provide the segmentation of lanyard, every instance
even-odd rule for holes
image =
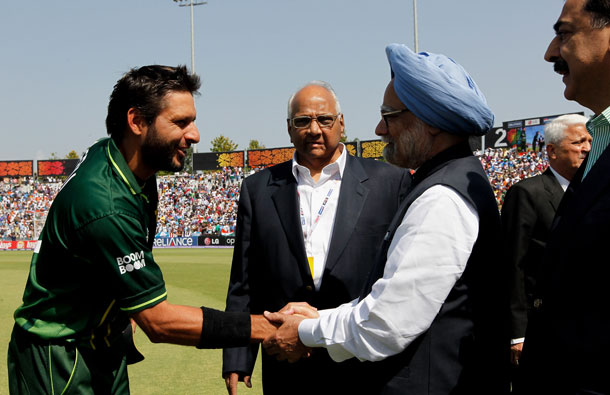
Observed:
[[[334,186],[330,188],[319,209],[318,209],[316,217],[312,224],[309,228],[309,231],[307,231],[306,221],[303,210],[301,203],[300,205],[300,213],[301,223],[303,230],[304,241],[307,242],[310,238],[320,219],[324,213],[327,204],[335,188]],[[297,192],[300,199],[300,193]]]

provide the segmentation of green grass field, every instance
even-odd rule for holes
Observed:
[[[130,366],[129,371],[132,393],[136,395],[145,394],[221,394],[226,393],[224,382],[221,378],[222,356],[221,350],[200,350],[190,347],[162,344],[152,344],[139,329],[136,333],[136,344],[146,358],[143,362]],[[153,255],[163,270],[170,303],[197,306],[203,305],[224,310],[225,299],[229,276],[232,249],[156,249]],[[8,390],[6,360],[7,347],[13,323],[12,315],[15,309],[20,304],[24,285],[27,278],[31,252],[0,252],[0,313],[3,318],[0,321],[0,394]],[[262,394],[260,366],[258,362],[253,377],[253,389],[248,389],[240,383],[239,392],[253,395]]]

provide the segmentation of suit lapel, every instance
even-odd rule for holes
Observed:
[[[594,202],[598,199],[600,195],[607,192],[610,185],[610,148],[607,148],[602,154],[583,180],[582,177],[587,160],[583,161],[578,171],[570,184],[562,201],[560,206],[561,218],[561,224],[571,227],[576,220],[584,218],[589,209],[594,206]],[[557,226],[559,226],[559,221],[557,217],[555,221]]]
[[[557,211],[560,202],[564,193],[563,189],[549,167],[542,175],[541,179],[543,183],[544,188],[548,196],[548,200],[555,211]]]
[[[270,185],[276,189],[271,196],[278,215],[290,247],[299,263],[299,269],[304,273],[303,277],[311,279],[305,251],[302,229],[299,219],[299,208],[297,194],[297,184],[292,174],[291,167],[291,162],[285,162],[288,164],[274,173]]]
[[[610,183],[610,149],[606,149],[602,154],[598,160],[593,166],[585,178],[581,182],[579,186],[574,191],[574,196],[578,215],[584,215],[588,208],[592,207],[594,201],[598,199],[599,195],[606,191]]]
[[[367,197],[368,189],[362,184],[368,177],[361,164],[348,154],[346,164],[341,183],[340,194],[333,229],[331,240],[325,266],[325,270],[329,271],[333,269],[346,246],[353,232]]]

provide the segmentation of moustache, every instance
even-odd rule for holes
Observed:
[[[561,74],[565,74],[569,72],[569,68],[567,63],[565,60],[561,59],[556,59],[554,62],[554,71],[557,73]]]

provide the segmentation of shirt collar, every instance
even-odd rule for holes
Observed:
[[[122,154],[119,150],[112,138],[108,138],[108,142],[106,146],[106,154],[110,162],[111,167],[116,174],[126,183],[133,195],[140,194],[142,190],[137,181],[135,176],[127,164]]]
[[[600,114],[591,118],[586,124],[587,130],[594,138],[594,134],[597,128],[597,131],[601,126],[610,124],[609,119],[610,121],[610,107],[608,107]]]
[[[340,145],[341,154],[338,159],[334,162],[327,165],[322,169],[322,174],[334,175],[332,174],[338,173],[340,179],[342,179],[345,167],[347,155],[347,150],[343,143],[339,143]],[[293,154],[292,163],[292,173],[294,177],[298,182],[299,178],[299,174],[305,177],[311,178],[310,172],[308,168],[302,165],[297,162],[297,154],[296,149]],[[315,184],[312,179],[312,184]]]
[[[570,181],[566,179],[566,178],[562,176],[550,166],[549,167],[550,169],[553,174],[556,178],[564,192],[566,191]]]

